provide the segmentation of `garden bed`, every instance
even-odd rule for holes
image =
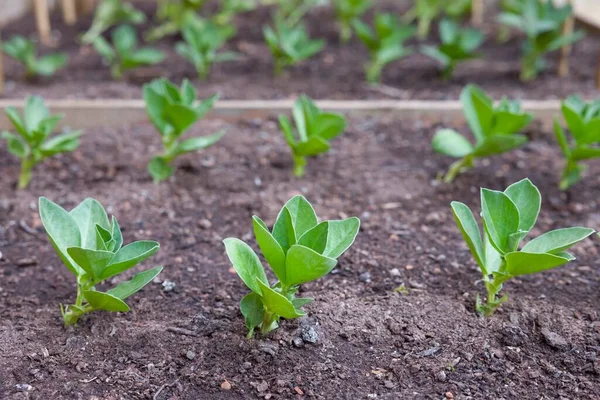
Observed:
[[[437,63],[418,52],[388,66],[384,71],[382,85],[373,86],[366,84],[362,67],[368,59],[367,51],[357,39],[346,45],[340,45],[332,11],[328,9],[320,9],[308,15],[306,21],[312,36],[326,39],[327,45],[323,52],[296,67],[290,68],[287,74],[274,79],[272,59],[262,35],[262,26],[271,22],[268,8],[262,8],[254,12],[240,16],[236,20],[239,34],[226,45],[226,49],[240,52],[241,60],[215,65],[207,82],[199,82],[193,67],[174,52],[174,45],[179,39],[166,37],[155,45],[166,53],[166,61],[154,67],[142,68],[131,72],[125,81],[112,81],[108,66],[103,66],[101,59],[91,46],[81,47],[75,39],[90,26],[91,16],[82,19],[74,26],[65,26],[58,13],[53,14],[52,25],[57,34],[57,47],[47,51],[64,51],[70,55],[69,66],[53,77],[39,82],[27,83],[22,81],[22,67],[11,60],[7,60],[6,70],[8,82],[4,98],[21,98],[33,92],[47,98],[106,98],[141,99],[141,85],[153,78],[163,76],[179,81],[186,77],[193,79],[203,97],[219,91],[224,99],[272,99],[293,98],[302,93],[317,99],[425,99],[437,100],[456,99],[467,82],[480,85],[494,98],[505,96],[533,99],[560,99],[574,93],[579,93],[587,97],[597,97],[594,80],[597,63],[597,40],[591,35],[575,45],[571,58],[571,71],[568,79],[559,79],[556,75],[557,53],[548,57],[549,67],[538,79],[523,85],[519,80],[521,36],[516,36],[506,43],[500,44],[496,41],[497,29],[495,10],[489,10],[485,26],[486,42],[480,47],[483,58],[459,65],[453,79],[444,82],[440,77]],[[14,34],[29,35],[35,28],[35,19],[31,14],[3,28],[2,33],[5,40]],[[401,14],[409,8],[404,0],[396,5],[387,5],[379,9]],[[148,15],[149,22],[137,29],[141,34],[152,26],[153,6],[140,5]],[[431,32],[429,43],[437,41],[437,32]],[[416,41],[412,40],[409,45],[417,47]],[[366,15],[365,20],[370,21],[373,15]]]
[[[551,137],[533,128],[529,133],[533,141],[521,149],[495,158],[458,178],[453,186],[437,184],[436,177],[452,160],[433,154],[429,143],[436,128],[433,122],[405,123],[388,114],[376,118],[352,118],[348,132],[334,142],[332,153],[310,161],[305,178],[292,178],[289,152],[274,120],[202,121],[191,133],[206,133],[224,127],[229,133],[218,145],[181,160],[175,178],[161,185],[153,185],[145,169],[148,158],[161,144],[151,124],[89,130],[78,151],[51,159],[37,169],[29,190],[13,192],[19,162],[0,147],[0,251],[0,398],[109,398],[198,399],[263,398],[376,399],[597,398],[600,385],[600,319],[597,308],[600,284],[598,241],[586,240],[573,250],[579,261],[546,273],[512,280],[505,286],[510,300],[490,319],[480,319],[472,309],[480,275],[452,219],[449,202],[457,199],[479,209],[479,186],[499,189],[527,175],[543,192],[542,213],[533,234],[567,225],[600,226],[597,210],[600,193],[600,165],[593,163],[585,180],[567,197],[556,188],[560,172],[560,152]],[[285,322],[267,338],[248,339],[237,302],[248,291],[230,267],[221,239],[234,235],[252,243],[251,215],[258,214],[271,225],[281,205],[296,192],[306,195],[323,219],[358,215],[363,223],[356,242],[342,258],[333,274],[302,287],[303,295],[316,298],[307,308],[308,318]],[[162,248],[149,264],[166,266],[159,278],[176,283],[175,290],[166,292],[158,281],[131,298],[132,311],[123,315],[99,312],[85,316],[77,327],[63,328],[57,303],[73,302],[76,283],[48,243],[37,213],[37,198],[43,195],[70,209],[85,197],[94,197],[118,217],[127,242],[140,239],[160,240]]]

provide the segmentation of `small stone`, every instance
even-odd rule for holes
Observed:
[[[242,368],[248,370],[246,369],[250,369],[252,366],[253,365],[249,362],[247,361],[242,364]]]
[[[192,360],[194,360],[196,356],[195,352],[194,352],[190,350],[189,349],[186,353],[186,358],[191,361]]]
[[[436,375],[436,379],[440,382],[445,382],[447,378],[446,375],[447,374],[443,371],[439,371]]]
[[[15,387],[17,391],[24,391],[22,392],[32,391],[34,387],[28,384],[16,384]]]
[[[178,256],[174,258],[174,262],[177,264],[181,264],[183,262],[183,258],[180,256]]]
[[[451,392],[446,392],[445,395],[446,399],[450,399],[448,400],[454,399],[453,393]]]
[[[212,226],[212,224],[210,220],[206,219],[202,219],[198,221],[198,226],[203,229],[210,229]]]
[[[302,338],[298,337],[297,337],[293,339],[292,342],[295,347],[300,348],[304,347],[304,342]]]
[[[166,280],[162,282],[162,287],[164,292],[168,292],[172,291],[176,288],[176,284],[174,282],[167,280]]]
[[[317,342],[319,338],[319,335],[316,329],[312,326],[308,326],[304,325],[303,327],[302,325],[302,330],[301,335],[304,342],[313,344]]]
[[[226,380],[222,382],[220,386],[222,390],[231,390],[232,386],[231,383]]]
[[[359,278],[361,282],[363,282],[367,283],[371,282],[371,273],[367,271],[360,274]]]
[[[256,390],[261,393],[267,391],[269,387],[269,386],[267,382],[263,380],[263,381],[256,385]]]
[[[541,332],[545,339],[548,344],[552,347],[560,350],[568,348],[568,342],[561,336],[555,332],[551,332],[548,328],[542,328]]]
[[[274,357],[277,353],[278,349],[278,345],[277,344],[267,343],[261,343],[259,346],[259,350]]]
[[[401,274],[398,268],[394,268],[389,271],[390,275],[396,277],[401,275]]]

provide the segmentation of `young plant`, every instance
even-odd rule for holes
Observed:
[[[346,120],[343,115],[332,113],[325,113],[320,110],[309,97],[302,95],[295,103],[293,110],[293,116],[296,127],[296,132],[292,127],[291,123],[287,116],[283,115],[279,116],[280,127],[291,150],[294,164],[294,175],[299,177],[304,175],[304,171],[307,157],[314,156],[329,151],[330,147],[329,141],[341,134],[345,130],[346,124]]]
[[[259,248],[279,281],[274,285],[270,285],[261,261],[249,245],[236,238],[228,238],[224,240],[227,255],[236,272],[251,292],[242,299],[240,305],[241,312],[244,316],[249,338],[253,336],[255,328],[259,328],[262,336],[277,328],[281,318],[290,319],[306,315],[300,308],[313,300],[309,298],[295,298],[299,285],[316,280],[328,274],[337,265],[337,260],[352,244],[359,230],[360,220],[354,217],[343,220],[318,221],[313,206],[302,196],[295,196],[287,202],[281,210],[271,232],[259,217],[253,216],[254,232]]]
[[[148,66],[158,64],[164,60],[164,53],[159,50],[147,47],[143,48],[137,48],[138,40],[136,32],[130,25],[123,25],[114,30],[111,35],[112,45],[102,36],[97,37],[93,43],[96,50],[110,66],[111,74],[114,79],[122,79],[124,72],[143,66]]]
[[[225,132],[219,132],[203,137],[194,137],[181,141],[181,136],[199,120],[205,116],[207,112],[211,110],[219,95],[215,95],[196,104],[196,91],[192,84],[186,79],[179,89],[167,79],[163,78],[155,80],[148,84],[144,85],[143,91],[147,114],[161,136],[164,149],[163,153],[152,158],[148,165],[148,171],[156,183],[166,179],[174,174],[175,168],[171,163],[179,156],[204,149],[218,142]]]
[[[526,81],[534,79],[545,67],[544,56],[549,53],[558,50],[575,42],[584,37],[584,31],[576,31],[569,35],[563,35],[562,27],[565,21],[573,15],[572,5],[555,6],[552,1],[542,2],[538,0],[525,0],[520,13],[506,12],[500,14],[499,19],[500,23],[516,28],[524,32],[527,38],[523,46],[523,53],[521,61],[521,80]]]
[[[365,67],[366,74],[368,82],[376,82],[380,80],[382,69],[389,63],[402,58],[413,52],[411,50],[404,47],[404,42],[415,34],[415,27],[402,25],[398,19],[392,14],[376,14],[373,29],[361,21],[357,20],[353,24],[356,33],[359,38],[367,48],[369,52],[371,60]]]
[[[339,26],[340,40],[344,43],[348,42],[352,36],[352,32],[353,24],[362,17],[362,16],[373,4],[371,0],[333,0],[333,5],[337,21]]]
[[[439,30],[440,38],[442,43],[439,47],[431,46],[422,46],[422,53],[438,61],[442,66],[442,77],[449,80],[452,76],[456,66],[460,62],[480,57],[476,50],[483,42],[484,36],[482,32],[476,29],[470,28],[461,28],[457,23],[450,20],[442,20],[439,25]]]
[[[417,19],[418,21],[418,27],[417,34],[420,39],[425,39],[429,32],[431,24],[433,21],[441,16],[445,15],[451,18],[459,18],[467,14],[471,8],[471,0],[416,0],[415,5],[405,15],[404,22],[409,23]]]
[[[504,283],[513,277],[536,273],[563,265],[576,258],[565,250],[594,233],[593,229],[578,227],[566,228],[550,231],[530,241],[519,250],[519,245],[535,224],[540,210],[541,202],[540,192],[527,178],[509,186],[504,192],[481,188],[481,216],[483,223],[483,240],[478,225],[469,207],[462,203],[454,201],[451,206],[456,222],[468,247],[480,268],[488,299],[484,303],[477,295],[476,306],[477,312],[488,317],[507,299],[507,295],[499,297]]]
[[[163,38],[172,35],[182,32],[184,28],[190,25],[201,23],[201,19],[199,15],[200,9],[204,6],[205,0],[161,0],[158,5],[156,17],[162,24],[150,30],[144,37],[149,41],[155,41]]]
[[[159,249],[159,243],[154,241],[137,241],[124,246],[121,230],[114,215],[110,223],[106,212],[99,202],[89,197],[72,210],[68,211],[42,196],[39,200],[39,211],[42,222],[51,243],[63,263],[77,277],[77,295],[75,304],[65,306],[61,305],[61,312],[65,326],[75,325],[80,317],[95,310],[101,310],[117,312],[125,312],[131,310],[124,300],[140,290],[157,276],[163,267],[156,267],[137,274],[130,280],[122,282],[106,292],[99,291],[96,286],[135,266],[156,253]]]
[[[434,151],[451,157],[460,158],[450,168],[444,179],[449,184],[460,173],[473,167],[476,159],[504,153],[521,146],[527,142],[527,137],[519,133],[532,121],[533,116],[523,111],[518,101],[510,101],[505,98],[495,107],[492,100],[477,86],[469,84],[463,90],[460,97],[465,117],[475,139],[475,145],[471,144],[463,135],[451,129],[443,129],[438,131],[434,137],[432,143]]]
[[[222,27],[227,26],[233,26],[234,19],[237,15],[254,10],[257,6],[257,0],[222,0],[220,3],[220,7],[218,13],[214,16],[213,20],[217,25]]]
[[[18,135],[6,131],[2,132],[1,137],[6,140],[8,151],[17,157],[21,159],[21,170],[18,182],[18,189],[25,189],[31,180],[33,167],[47,158],[57,154],[74,151],[79,145],[79,137],[84,133],[80,131],[68,131],[56,136],[51,136],[62,116],[58,115],[51,115],[42,98],[33,96],[26,99],[23,116],[22,118],[14,107],[5,107],[5,113],[12,124]]]
[[[15,35],[9,40],[4,42],[1,46],[1,50],[8,56],[23,64],[26,71],[24,76],[28,79],[32,79],[39,76],[51,76],[66,65],[69,57],[63,53],[55,53],[37,58],[37,50],[33,41],[19,35]]]
[[[275,20],[275,30],[268,26],[263,27],[263,34],[274,59],[274,67],[275,75],[280,75],[287,66],[295,65],[306,59],[310,58],[322,50],[325,44],[325,40],[311,40],[303,25],[300,24],[293,27],[279,20]]]
[[[96,9],[93,21],[91,27],[82,37],[82,43],[87,44],[91,44],[105,31],[111,27],[118,24],[123,23],[140,24],[146,21],[146,17],[144,13],[134,8],[130,2],[126,2],[122,0],[102,0]]]
[[[558,119],[555,119],[554,126],[555,134],[560,147],[565,158],[565,165],[559,186],[561,190],[567,190],[579,181],[586,169],[585,165],[580,164],[580,162],[589,159],[600,158],[600,99],[587,103],[578,96],[571,96],[562,102],[562,113],[572,137],[571,145],[569,142],[563,129]]]
[[[237,53],[231,52],[219,52],[219,51],[233,32],[226,27],[220,27],[209,21],[205,21],[201,24],[196,24],[190,25],[183,29],[183,37],[185,41],[177,43],[176,50],[179,54],[193,64],[201,81],[206,79],[213,64],[223,62],[234,60],[237,58]]]
[[[312,8],[326,0],[276,0],[268,2],[263,0],[263,5],[274,4],[276,7],[274,18],[276,20],[281,21],[287,25],[292,27],[297,25],[303,18],[306,14],[310,12]]]

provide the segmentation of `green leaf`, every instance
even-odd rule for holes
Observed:
[[[158,252],[160,246],[158,242],[152,241],[136,241],[123,247],[115,253],[114,257],[110,263],[100,276],[99,275],[100,280],[105,280],[122,272],[135,266]]]
[[[71,247],[79,247],[82,242],[78,225],[74,218],[66,210],[44,197],[40,197],[39,202],[39,209],[40,217],[51,243],[55,249],[63,263],[67,266],[74,275],[78,276],[81,274],[81,270],[68,254],[67,249]]]
[[[475,149],[473,153],[474,157],[484,157],[504,153],[525,144],[528,140],[526,136],[518,134],[511,135],[495,134],[486,137]]]
[[[268,311],[287,319],[291,319],[304,316],[304,312],[296,310],[292,302],[285,297],[269,287],[267,284],[258,279],[255,280],[259,286],[262,300]]]
[[[176,136],[179,136],[193,125],[199,118],[194,110],[186,106],[179,104],[174,104],[166,107],[164,114],[165,118],[168,122],[175,130]]]
[[[112,41],[118,53],[122,56],[127,56],[131,54],[134,49],[137,45],[137,35],[135,29],[129,25],[122,25],[115,29],[112,33]]]
[[[598,158],[600,157],[600,147],[577,147],[571,150],[571,159],[574,161],[579,161],[591,159]]]
[[[108,293],[105,293],[93,290],[83,291],[83,296],[92,307],[96,310],[102,310],[114,312],[126,312],[130,310],[129,306],[124,302],[120,299]]]
[[[60,53],[56,53],[39,58],[35,64],[35,70],[36,74],[44,76],[49,76],[53,75],[56,71],[64,67],[68,60],[68,55]]]
[[[279,115],[278,119],[279,121],[280,127],[283,133],[287,143],[290,147],[294,148],[296,144],[296,141],[294,137],[293,130],[291,124],[289,120],[286,116],[282,115]]]
[[[451,129],[442,129],[437,131],[433,139],[432,144],[434,151],[452,157],[462,158],[472,153],[473,151],[473,147],[469,141],[463,136],[457,132]]]
[[[100,36],[93,41],[93,46],[96,51],[103,58],[110,64],[114,63],[116,58],[116,54],[114,50],[107,40]]]
[[[533,117],[531,114],[524,114],[526,113],[519,114],[508,111],[496,111],[493,125],[490,134],[511,135],[517,133],[526,127],[532,121]]]
[[[3,131],[1,137],[7,141],[7,148],[9,152],[17,157],[21,158],[25,158],[29,153],[28,149],[21,139],[17,136],[5,131],[4,133]]]
[[[273,270],[278,279],[282,282],[286,282],[285,269],[285,255],[284,251],[273,235],[269,231],[265,223],[257,216],[253,216],[253,226],[256,239],[260,249],[265,258]]]
[[[103,250],[95,250],[78,247],[71,247],[66,250],[69,255],[78,265],[80,267],[89,274],[92,280],[99,281],[98,276],[99,278],[106,267],[114,257],[114,253]]]
[[[111,235],[113,240],[114,240],[114,245],[112,251],[117,252],[120,250],[123,243],[123,239],[120,227],[116,219],[113,215],[112,220],[112,231]]]
[[[176,154],[179,155],[183,154],[197,151],[211,146],[218,142],[225,134],[225,132],[218,132],[209,136],[199,137],[195,137],[182,141],[184,142],[179,143],[176,150]]]
[[[257,293],[251,292],[242,298],[240,305],[240,311],[244,317],[246,326],[250,333],[257,327],[261,324],[264,316],[265,311],[261,296]]]
[[[124,69],[131,69],[135,68],[139,66],[144,66],[157,64],[163,61],[165,57],[164,53],[159,50],[151,48],[142,48],[135,51],[128,55],[123,59],[122,64]]]
[[[274,225],[272,234],[281,247],[285,254],[290,247],[296,243],[296,233],[294,229],[294,226],[290,211],[284,206],[281,210],[278,216]]]
[[[326,153],[330,148],[330,144],[324,139],[318,136],[311,136],[308,140],[299,142],[295,145],[294,150],[297,155],[306,156],[315,156],[319,154]]]
[[[23,121],[17,110],[13,107],[5,107],[5,113],[18,133],[26,140],[29,136],[27,130]]]
[[[522,251],[532,253],[544,253],[557,254],[569,248],[575,244],[591,235],[595,232],[593,229],[581,227],[572,227],[570,228],[557,229],[545,233],[527,243],[523,248]]]
[[[102,243],[98,243],[96,232],[96,223],[105,229],[110,229],[108,217],[102,205],[96,200],[91,198],[87,198],[71,211],[69,212],[78,225],[81,236],[81,247],[95,250],[101,248]]]
[[[318,279],[327,274],[336,266],[337,260],[319,254],[310,248],[300,245],[294,245],[288,250],[286,257],[286,285],[297,285]]]
[[[121,283],[112,289],[106,292],[106,293],[111,295],[119,299],[124,300],[134,294],[140,290],[154,279],[163,269],[162,265],[154,268],[135,274],[132,279]]]
[[[263,267],[258,257],[251,247],[239,239],[233,238],[228,238],[222,241],[225,246],[227,255],[235,270],[247,287],[254,292],[260,295],[261,293],[260,287],[257,282],[258,281],[268,284],[268,281]]]
[[[24,110],[24,123],[25,127],[28,132],[32,132],[38,130],[41,122],[49,117],[50,117],[50,113],[47,107],[46,107],[42,98],[37,96],[31,96],[26,99]]]
[[[167,164],[163,157],[157,156],[152,158],[148,165],[148,170],[153,179],[157,183],[166,179],[173,175],[175,170],[171,165]]]
[[[510,235],[517,232],[520,222],[519,212],[516,206],[510,198],[502,192],[486,189],[481,189],[481,195],[482,217],[484,223],[484,227],[489,236],[491,242],[500,253],[504,254],[510,251]]]
[[[49,140],[43,143],[40,148],[40,153],[47,157],[57,154],[65,152],[70,152],[75,150],[79,146],[79,142],[78,138],[83,135],[83,131],[72,131],[56,136]]]
[[[565,158],[570,158],[570,151],[565,133],[557,118],[555,118],[554,123],[554,130],[557,141]]]
[[[493,105],[491,100],[480,88],[475,85],[469,84],[463,90],[460,97],[465,117],[478,143],[479,143],[489,134],[491,130],[494,113]]]
[[[354,242],[360,228],[360,221],[357,217],[354,217],[343,220],[334,220],[328,221],[327,245],[321,255],[334,259],[336,259],[342,255]]]
[[[582,118],[577,111],[572,108],[567,102],[563,102],[561,108],[564,118],[571,133],[576,140],[584,137],[585,129],[584,122]]]
[[[317,225],[318,222],[316,214],[311,204],[302,195],[295,195],[283,206],[289,211],[294,229],[296,239],[302,236],[307,231]]]
[[[485,256],[484,258],[485,262],[485,269],[489,275],[499,272],[502,266],[503,262],[501,255],[492,244],[487,233],[484,232],[483,245],[484,252]]]
[[[505,254],[506,266],[507,272],[512,276],[516,276],[532,274],[557,267],[566,264],[569,260],[569,259],[550,254],[530,253],[521,251]]]
[[[469,207],[460,202],[454,201],[451,204],[452,211],[456,222],[468,247],[484,275],[488,275],[489,273],[486,268],[485,254],[483,250],[483,246],[479,227]]]
[[[323,254],[328,242],[329,221],[323,221],[303,234],[298,240],[298,244],[309,248],[320,254]]]
[[[511,184],[504,192],[513,202],[516,206],[519,212],[519,225],[518,229],[522,231],[529,232],[535,224],[541,208],[541,195],[537,187],[527,178],[526,178],[518,182]]]
[[[152,122],[161,134],[164,137],[167,133],[167,126],[168,124],[163,115],[163,113],[168,104],[167,99],[161,95],[157,88],[162,87],[162,81],[154,81],[150,84],[143,85],[143,95],[147,113]]]
[[[314,299],[310,298],[294,298],[292,301],[292,303],[296,309],[299,309],[305,305],[310,303],[314,301]]]
[[[312,135],[320,137],[328,141],[336,137],[344,131],[346,127],[346,119],[341,115],[330,113],[323,113],[316,116],[311,125],[311,131]]]

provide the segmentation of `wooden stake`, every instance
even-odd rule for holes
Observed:
[[[472,25],[479,26],[483,25],[484,19],[484,0],[472,0],[471,21]]]
[[[61,5],[62,6],[63,18],[66,24],[68,25],[72,25],[76,23],[77,21],[77,17],[75,0],[62,0]]]
[[[83,15],[91,13],[94,9],[95,4],[94,0],[78,0],[79,4],[80,13]]]
[[[3,94],[4,90],[5,77],[4,70],[4,62],[3,64],[4,58],[4,54],[1,50],[0,53],[0,94]],[[0,36],[0,49],[2,46],[2,40]]]
[[[572,45],[568,45],[561,48],[561,53],[558,66],[557,72],[559,77],[567,77],[569,73],[569,58],[572,51]],[[573,14],[563,23],[563,36],[571,35],[574,30],[574,26],[575,22]],[[572,0],[568,0],[568,2],[572,7]]]
[[[51,30],[48,0],[35,0],[34,4],[37,28],[41,43],[48,46],[51,45]]]

